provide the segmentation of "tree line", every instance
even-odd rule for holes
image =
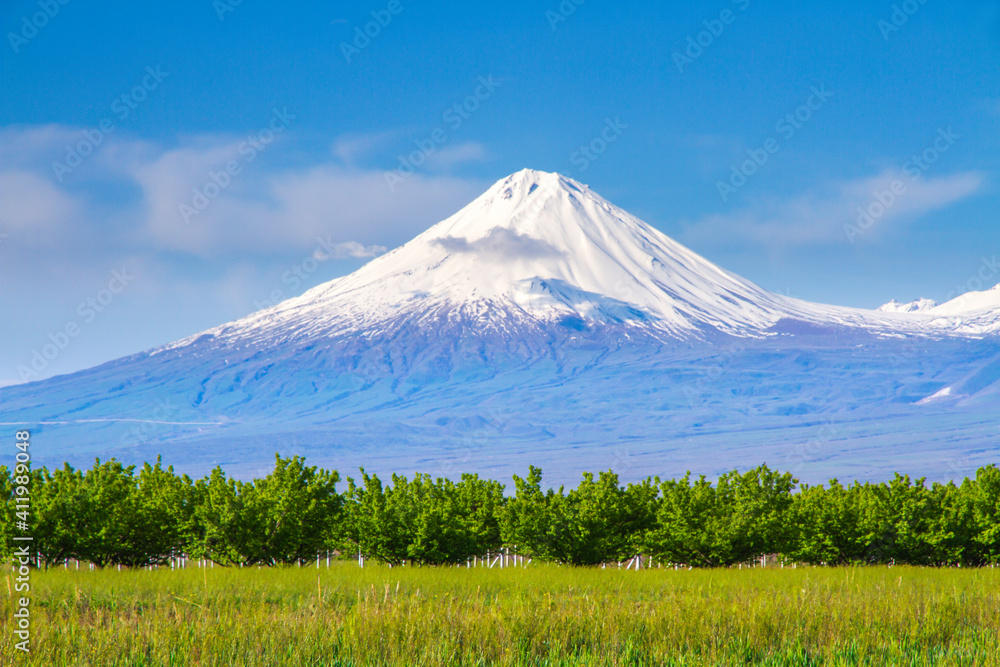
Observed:
[[[933,485],[898,474],[889,482],[808,486],[765,466],[722,474],[714,483],[705,477],[664,480],[650,478],[623,486],[614,472],[585,473],[575,489],[543,488],[541,469],[530,467],[526,477],[513,476],[513,495],[501,483],[465,473],[456,481],[416,473],[412,479],[394,474],[387,482],[362,470],[359,479],[348,478],[340,491],[340,473],[306,465],[302,457],[276,457],[275,469],[265,477],[246,482],[230,477],[219,467],[197,481],[157,462],[137,469],[112,459],[81,472],[67,464],[56,470],[0,467],[0,548],[9,560],[15,535],[31,535],[41,567],[72,559],[102,565],[142,566],[164,564],[178,554],[226,565],[267,565],[305,563],[324,553],[359,554],[388,564],[457,564],[506,549],[535,560],[580,565],[620,562],[641,554],[662,563],[699,567],[732,566],[775,553],[786,562],[813,564],[897,564],[981,566],[1000,562],[1000,470],[995,465],[979,468],[974,479]],[[15,489],[26,482],[30,492],[30,509],[25,515],[15,507]]]

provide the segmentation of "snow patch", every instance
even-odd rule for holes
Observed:
[[[924,398],[917,402],[918,405],[923,405],[948,398],[952,396],[952,386],[947,386],[930,396]]]

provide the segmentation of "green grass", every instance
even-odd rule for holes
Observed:
[[[303,568],[128,571],[52,571],[33,573],[32,610],[33,651],[28,657],[13,650],[12,601],[3,583],[0,664],[69,665],[222,665],[739,665],[1000,665],[1000,570],[892,568],[822,568],[637,572],[532,565],[525,569],[392,568],[339,563],[328,569]]]

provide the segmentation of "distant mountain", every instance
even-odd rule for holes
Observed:
[[[893,300],[879,308],[880,312],[903,313],[918,313],[924,316],[930,327],[941,330],[948,330],[971,335],[994,334],[1000,332],[1000,283],[989,290],[981,291],[970,291],[942,304],[923,298],[903,305]]]
[[[911,302],[903,303],[892,300],[878,308],[879,312],[901,313],[924,312],[929,310],[937,306],[937,302],[926,298],[922,298]]]
[[[936,307],[888,305],[876,312],[814,304],[773,294],[712,264],[573,180],[557,174],[525,170],[504,178],[459,212],[357,271],[265,310],[154,350],[68,376],[0,389],[0,422],[35,424],[48,461],[81,463],[96,455],[140,462],[159,453],[195,473],[217,462],[249,474],[268,465],[274,451],[306,454],[313,461],[346,470],[363,463],[368,469],[507,474],[540,463],[556,479],[574,480],[580,470],[613,467],[628,477],[768,463],[819,479],[828,474],[883,477],[891,469],[948,475],[942,457],[960,467],[995,458],[1000,382],[998,331],[1000,290],[978,293]]]

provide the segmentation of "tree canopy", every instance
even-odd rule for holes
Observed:
[[[27,482],[31,499],[27,534],[33,535],[41,566],[76,559],[96,564],[135,566],[162,564],[180,553],[226,565],[267,565],[305,563],[324,553],[357,554],[391,564],[457,564],[504,549],[535,560],[585,566],[626,560],[640,554],[667,563],[698,567],[732,566],[772,553],[790,562],[833,565],[893,563],[978,566],[1000,562],[1000,469],[993,465],[980,468],[973,479],[933,485],[899,474],[885,483],[801,485],[790,475],[761,466],[744,472],[731,470],[712,482],[704,476],[664,480],[650,478],[623,486],[615,472],[584,473],[575,489],[543,488],[542,470],[532,466],[525,477],[514,475],[511,495],[502,483],[466,473],[457,481],[420,474],[391,476],[387,483],[364,470],[339,491],[340,473],[306,465],[304,458],[276,456],[272,473],[249,481],[231,478],[219,467],[196,481],[156,462],[137,469],[111,459],[82,472],[67,464],[56,470],[0,467],[0,548],[9,559],[13,546],[16,488]]]

